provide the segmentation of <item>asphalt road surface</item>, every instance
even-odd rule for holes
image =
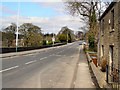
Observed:
[[[79,42],[76,42],[70,45],[58,48],[56,48],[49,50],[43,51],[39,53],[35,53],[27,55],[15,57],[6,58],[2,59],[2,69],[0,72],[2,72],[2,88],[70,88],[72,85],[75,68],[79,58],[79,51],[80,49]]]

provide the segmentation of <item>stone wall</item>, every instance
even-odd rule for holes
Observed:
[[[103,18],[101,21],[101,38],[100,51],[100,55],[101,57],[102,47],[103,44],[104,48],[104,57],[108,58],[107,59],[109,64],[109,57],[110,45],[114,46],[113,47],[113,63],[115,67],[118,67],[118,58],[119,60],[118,56],[119,56],[118,53],[120,41],[119,36],[120,38],[120,33],[117,32],[120,31],[120,30],[119,26],[120,28],[118,21],[119,18],[120,20],[120,16],[118,12],[120,11],[120,4],[119,6],[120,1],[119,3],[116,3],[108,12]],[[111,17],[111,12],[114,8],[114,30],[112,29],[112,25],[111,20],[112,22]],[[103,19],[104,21],[104,33],[102,29],[103,25]]]
[[[92,70],[95,77],[97,81],[96,83],[98,83],[99,87],[102,88],[112,88],[110,86],[106,81],[106,72],[102,72],[99,68],[98,66],[97,68],[93,62],[91,62],[91,58],[89,52],[86,53],[87,59]]]
[[[119,9],[118,10],[119,14],[118,12],[118,21],[119,19],[118,24],[119,24],[118,29],[119,37],[118,35],[119,40],[118,47],[119,47],[118,51],[119,49],[118,54],[118,60],[119,58],[118,62],[119,61],[118,63],[120,66],[120,2],[119,0],[118,7]],[[119,70],[120,68],[120,67],[119,65]]]

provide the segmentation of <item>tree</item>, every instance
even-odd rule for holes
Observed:
[[[72,34],[68,33],[68,43],[71,43],[72,41],[71,35]]]
[[[66,39],[67,39],[67,35],[68,35],[68,42],[73,42],[71,41],[75,39],[75,35],[74,35],[73,31],[66,26],[64,27],[62,27],[58,34],[58,37],[61,33],[62,34],[66,35]],[[66,40],[66,41],[67,41],[67,40]]]
[[[3,40],[6,40],[7,44],[8,47],[12,46],[13,42],[15,38],[15,34],[17,27],[18,26],[14,23],[11,23],[11,25],[4,29],[3,28],[3,32],[5,32],[3,35],[3,36],[5,39]]]
[[[43,40],[42,43],[42,45],[46,45],[46,40]]]
[[[99,2],[96,2],[93,0],[90,2],[79,2],[79,0],[72,0],[72,2],[66,1],[65,6],[66,4],[66,9],[67,9],[69,14],[73,16],[77,16],[75,15],[79,16],[83,16],[84,17],[81,19],[85,20],[89,20],[86,22],[89,22],[89,26],[91,29],[91,20],[93,8],[94,9],[97,7],[98,3]]]
[[[67,40],[67,36],[64,34],[60,34],[58,37],[58,39],[62,42],[66,42]]]
[[[101,15],[106,7],[107,4],[107,6],[111,3],[106,2],[106,3],[101,2],[101,0],[100,0],[96,2],[96,0],[92,0],[89,2],[81,2],[78,0],[72,0],[72,2],[69,2],[69,0],[66,0],[65,5],[66,5],[66,9],[70,15],[75,16],[80,16],[80,19],[83,20],[84,23],[86,23],[85,27],[82,28],[87,31],[88,31],[85,38],[89,38],[87,37],[91,36],[90,33],[92,33],[92,38],[93,36],[95,40],[94,39],[95,43],[94,43],[95,45],[95,47],[97,43],[98,45],[98,41],[99,37],[98,39],[99,32],[99,28],[98,19]],[[86,27],[88,28],[85,28]],[[89,30],[86,30],[87,29]]]
[[[97,46],[95,42],[95,37],[94,39],[93,33],[90,33],[88,37],[89,46],[89,50],[92,51],[97,51]]]
[[[25,23],[20,26],[20,30],[19,30],[21,34],[25,35],[29,35],[31,33],[37,33],[42,35],[41,30],[41,28],[37,26],[32,24],[33,23]]]
[[[24,45],[28,47],[29,46],[38,46],[42,45],[42,42],[43,36],[41,32],[41,28],[32,24],[33,23],[25,23],[20,26],[20,30],[19,30],[22,35],[24,35],[24,39],[23,42],[24,40]]]

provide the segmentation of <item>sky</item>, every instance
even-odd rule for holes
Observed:
[[[66,26],[71,29],[75,31],[82,31],[79,29],[85,25],[80,19],[80,17],[74,17],[68,14],[66,10],[65,9],[65,5],[63,1],[64,0],[0,0],[1,1],[0,4],[0,19],[2,19],[2,24],[0,28],[0,30],[8,26],[12,23],[17,23],[17,21],[19,26],[23,24],[24,23],[31,23],[40,27],[41,28],[43,33],[56,33],[56,34],[60,31],[62,27]],[[19,15],[18,13],[18,6],[19,7]],[[17,20],[18,14],[19,16],[19,18]],[[1,21],[0,23],[1,25]],[[86,0],[83,0],[84,1]]]
[[[3,1],[1,5],[0,3],[0,8],[2,12],[2,15],[1,13],[0,17],[2,17],[2,27],[0,28],[4,28],[8,26],[12,23],[16,23],[16,25],[18,20],[19,26],[23,24],[24,23],[31,23],[40,27],[41,27],[43,33],[56,33],[56,34],[60,31],[62,27],[66,26],[71,29],[75,31],[81,30],[79,28],[83,26],[83,21],[82,23],[79,17],[74,17],[70,15],[66,12],[64,3],[62,2],[46,2],[48,1],[42,2],[33,2],[29,1],[25,2],[9,2],[5,1],[4,3]],[[19,7],[19,15],[18,13],[18,6]],[[19,17],[17,20],[18,14],[19,16]]]

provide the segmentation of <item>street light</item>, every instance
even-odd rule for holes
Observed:
[[[20,0],[18,2],[18,11],[17,22],[17,26],[16,39],[16,53],[18,50],[17,51],[18,44],[18,26],[19,22],[18,24],[19,18],[19,12],[20,4]]]
[[[53,32],[53,39],[52,37],[53,45],[54,47],[54,40],[55,42],[54,34]]]
[[[54,46],[54,41],[55,41],[55,38],[54,38],[54,29],[55,29],[54,26],[56,26],[53,24],[53,38],[52,38],[52,41],[53,41],[53,46]],[[54,23],[54,22],[53,22]]]

